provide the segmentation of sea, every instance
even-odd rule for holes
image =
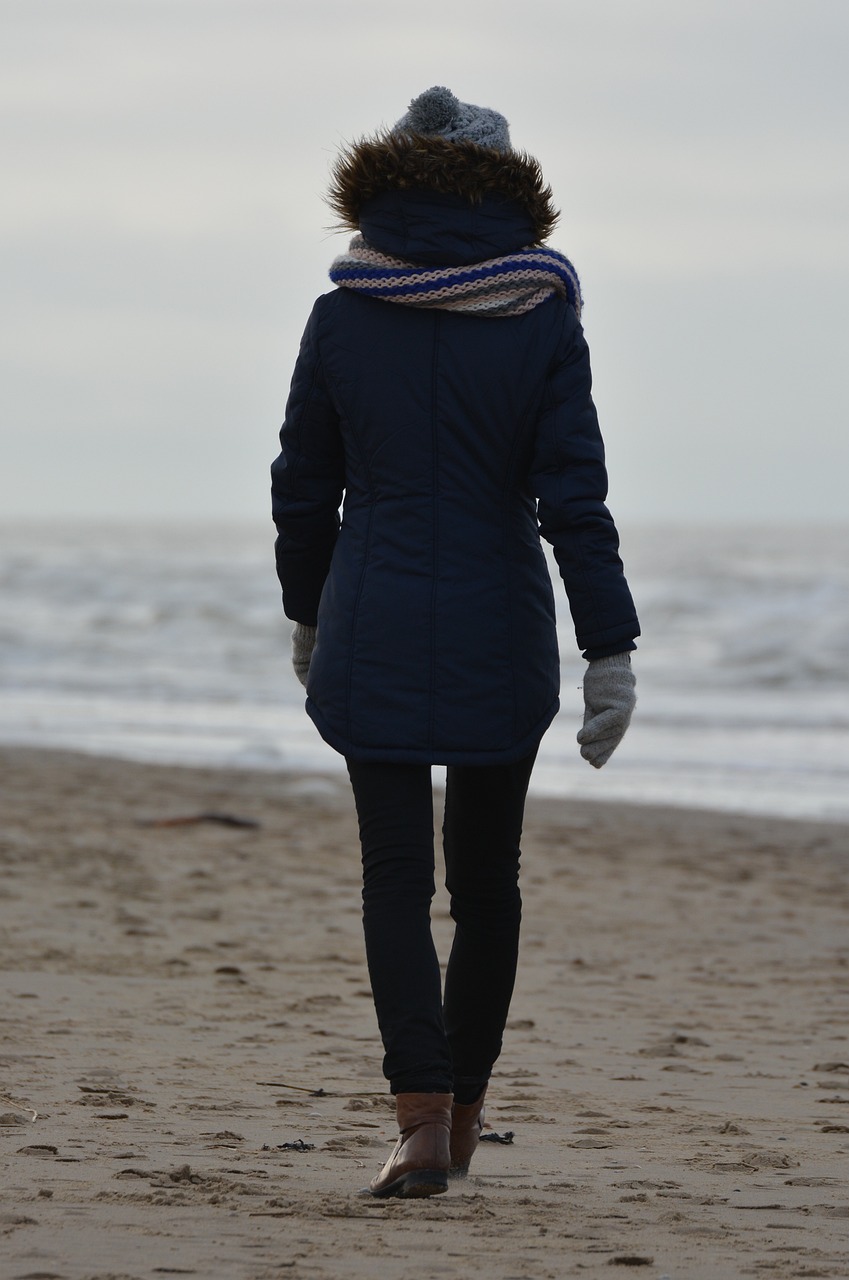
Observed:
[[[581,759],[574,739],[582,718],[581,680],[585,664],[577,651],[563,588],[557,583],[562,665],[561,711],[543,742],[531,789],[539,794],[849,822],[849,526],[756,526],[621,525],[623,556],[644,632],[633,660],[639,701],[628,735],[605,768],[597,772]],[[282,614],[273,561],[273,527],[263,524],[69,524],[0,524],[0,742],[66,749],[142,761],[318,773],[341,772],[344,761],[319,738],[303,708],[303,692],[289,664],[289,625]]]

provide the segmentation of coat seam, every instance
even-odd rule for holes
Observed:
[[[514,657],[516,628],[514,579],[515,565],[507,553],[509,542],[509,528],[511,512],[508,502],[511,478],[515,472],[515,459],[521,443],[532,420],[532,409],[530,403],[526,409],[514,437],[505,469],[505,477],[501,492],[502,510],[502,533],[505,563],[508,567],[506,578],[507,612],[507,638],[511,684],[512,706],[512,737],[514,741],[518,730],[519,706],[516,666]],[[537,535],[539,527],[537,522]]]
[[[351,612],[350,635],[348,650],[348,666],[346,676],[346,695],[345,718],[348,739],[353,740],[352,711],[352,695],[355,649],[355,637],[362,594],[364,590],[365,581],[372,535],[374,511],[374,503],[369,508],[364,546],[363,558],[353,608]]]
[[[429,690],[428,747],[431,752],[434,746],[436,703],[436,668],[437,664],[436,641],[436,618],[439,565],[439,486],[438,481],[439,465],[438,420],[438,368],[440,317],[438,311],[434,317],[431,377],[432,484],[432,572],[430,621],[430,673]]]
[[[368,566],[376,499],[376,490],[366,448],[354,424],[353,416],[344,410],[344,397],[337,381],[329,371],[324,374],[328,387],[335,387],[340,427],[343,422],[347,424],[350,439],[359,455],[370,493],[362,562],[350,618],[350,625],[347,668],[345,682],[345,720],[347,737],[350,741],[353,737],[352,712],[352,695],[357,626]],[[339,295],[330,295],[333,299]]]

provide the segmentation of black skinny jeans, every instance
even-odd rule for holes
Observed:
[[[347,762],[358,814],[363,858],[363,917],[368,968],[385,1055],[383,1068],[392,1092],[454,1092],[457,1102],[470,1103],[479,1096],[499,1055],[515,979],[521,915],[518,875],[524,806],[536,751],[511,766],[448,766],[443,831],[446,877],[455,932],[442,995],[440,971],[430,927],[430,904],[435,891],[433,801],[430,766]]]

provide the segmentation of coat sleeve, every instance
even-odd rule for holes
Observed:
[[[588,348],[578,319],[569,307],[558,352],[550,372],[547,390],[538,421],[530,482],[536,501],[541,535],[551,543],[568,598],[579,646],[590,659],[635,648],[634,638],[640,634],[637,616],[618,552],[619,541],[614,522],[606,506],[607,488],[604,448],[591,393],[592,384]]]
[[[275,546],[277,571],[282,591],[284,610],[289,619],[311,626],[316,625],[319,600],[327,576],[339,528],[339,510],[344,488],[344,456],[338,417],[322,367],[318,335],[318,302],[309,320],[300,347],[280,435],[281,453],[272,465],[272,512],[278,535]]]

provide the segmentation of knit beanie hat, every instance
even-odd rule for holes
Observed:
[[[441,137],[451,142],[468,142],[506,152],[511,151],[508,122],[505,117],[494,110],[460,102],[450,90],[442,86],[434,86],[421,94],[412,101],[406,114],[396,123],[391,132],[396,135],[409,133]]]

